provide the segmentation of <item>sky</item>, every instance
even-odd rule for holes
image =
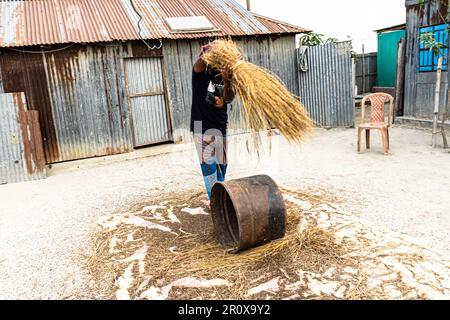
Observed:
[[[278,0],[274,1],[266,0],[251,0],[251,10],[256,13],[306,28],[322,34],[328,37],[338,38],[340,40],[352,39],[354,51],[361,53],[363,43],[366,53],[377,51],[377,36],[374,30],[405,23],[405,0],[292,0]],[[236,1],[244,7],[246,7],[246,0],[238,0]]]

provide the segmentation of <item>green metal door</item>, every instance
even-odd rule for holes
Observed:
[[[401,39],[405,37],[405,30],[399,30],[397,31],[387,32],[378,34],[378,62],[377,60],[378,86],[381,87],[395,87],[396,79],[397,61],[397,57],[398,43]]]

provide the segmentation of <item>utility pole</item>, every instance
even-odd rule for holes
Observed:
[[[246,2],[247,6],[247,10],[250,11],[251,11],[251,0],[247,0]]]

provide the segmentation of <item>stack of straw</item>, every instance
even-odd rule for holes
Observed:
[[[256,133],[263,130],[269,130],[275,128],[279,129],[280,133],[290,142],[301,142],[305,135],[312,130],[312,122],[298,98],[288,91],[279,78],[269,71],[262,68],[251,63],[241,60],[241,55],[235,43],[231,40],[226,40],[220,39],[211,43],[208,51],[203,57],[204,61],[213,68],[223,71],[228,69],[232,71],[233,75],[233,79],[232,84],[239,99],[245,110],[246,120],[249,127],[252,131]]]

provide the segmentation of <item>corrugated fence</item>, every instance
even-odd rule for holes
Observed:
[[[355,75],[356,85],[358,89],[358,94],[362,94],[372,92],[373,87],[377,86],[377,53],[370,53],[363,55],[361,54],[355,55]],[[396,71],[395,66],[392,70]]]
[[[299,84],[300,98],[316,125],[327,127],[350,127],[354,126],[353,76],[352,75],[352,47],[351,42],[342,42],[334,44],[327,44],[308,48],[306,52],[308,64],[307,72],[299,71]],[[299,56],[301,50],[297,50]]]
[[[26,106],[24,93],[9,93],[0,95],[0,184],[42,179],[46,177],[45,166],[45,162],[37,111],[27,110]]]

